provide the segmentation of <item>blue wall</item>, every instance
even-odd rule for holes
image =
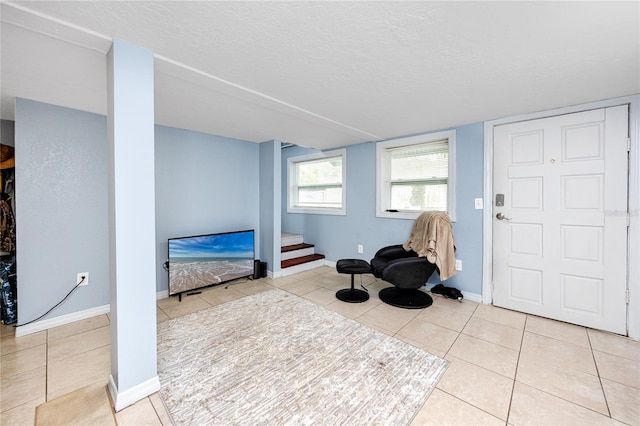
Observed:
[[[16,98],[15,125],[17,257],[18,289],[18,319],[21,324],[39,317],[66,295],[76,285],[76,273],[89,271],[89,286],[78,288],[68,300],[46,318],[54,317],[109,304],[108,182],[107,177],[107,119],[103,116]]]
[[[280,221],[281,215],[281,196],[280,189],[281,185],[279,169],[281,160],[280,151],[281,142],[276,140],[265,142],[260,144],[260,180],[259,184],[260,196],[260,223],[261,253],[260,260],[267,263],[267,269],[274,274],[278,274],[280,270],[280,243],[281,225]]]
[[[277,219],[272,219],[273,229],[263,229],[262,222],[270,215],[262,211],[271,197],[281,207],[282,231],[300,233],[332,262],[342,258],[361,258],[369,260],[380,246],[405,242],[414,221],[375,217],[375,143],[365,143],[347,147],[347,216],[286,214],[286,157],[307,154],[309,150],[295,147],[283,149],[280,158],[271,158],[271,153],[278,153],[277,140],[262,148],[258,144],[160,126],[155,126],[157,292],[168,290],[167,272],[161,267],[167,256],[167,239],[172,237],[246,229],[256,229],[256,257],[269,260],[274,253],[262,253],[260,237],[264,232],[276,231]],[[106,117],[18,98],[16,105],[15,139],[16,151],[16,212],[17,220],[19,321],[23,322],[43,313],[74,286],[77,272],[90,272],[90,285],[79,289],[61,306],[50,314],[49,318],[109,304],[107,188],[107,138]],[[480,123],[457,128],[457,219],[454,229],[458,250],[457,257],[463,261],[463,270],[446,282],[466,291],[480,294],[482,265],[482,211],[474,209],[473,198],[482,196],[483,168],[483,127]],[[280,170],[282,197],[277,196],[278,175],[273,175],[274,192],[270,194],[260,190],[263,179],[272,177],[270,166]],[[357,254],[357,244],[364,244],[364,255]],[[271,206],[273,213],[277,215],[278,206]]]
[[[59,307],[43,319],[48,319],[110,304],[108,222],[107,119],[103,116],[17,98],[15,129],[16,161],[16,217],[17,226],[18,310],[20,324],[36,318],[64,297],[75,285],[77,272],[90,272],[90,286],[79,288]],[[168,289],[167,272],[161,267],[167,256],[167,239],[171,237],[249,229],[256,229],[256,256],[260,257],[259,152],[258,144],[156,125],[155,130],[157,292]]]
[[[0,120],[0,140],[1,144],[11,146],[15,146],[14,139],[15,139],[14,134],[14,128],[15,122],[7,120]]]
[[[304,234],[305,241],[316,245],[316,251],[325,255],[330,262],[343,258],[357,258],[370,260],[378,249],[387,245],[403,243],[408,237],[414,220],[376,218],[376,143],[368,142],[347,147],[347,216],[307,214],[290,214],[286,212],[287,194],[287,158],[315,152],[304,148],[294,147],[282,149],[282,231]],[[482,291],[482,210],[475,210],[473,198],[482,198],[483,191],[483,122],[456,128],[456,221],[453,226],[457,249],[456,258],[462,260],[464,269],[445,282],[462,290],[480,295]],[[357,244],[364,245],[364,254],[357,254]],[[430,281],[439,282],[435,275]]]
[[[162,126],[156,126],[155,143],[156,200],[157,286],[157,291],[168,290],[168,274],[161,266],[167,257],[167,238],[250,229],[256,230],[256,257],[260,258],[259,144]]]

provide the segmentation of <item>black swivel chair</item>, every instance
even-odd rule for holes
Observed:
[[[392,245],[379,250],[371,261],[372,272],[374,276],[390,283],[395,286],[382,289],[379,293],[379,298],[384,302],[391,305],[404,308],[415,309],[426,308],[433,303],[431,296],[418,289],[423,286],[437,268],[435,264],[429,263],[425,257],[418,257],[417,253],[412,250],[408,252],[404,250],[403,245]]]

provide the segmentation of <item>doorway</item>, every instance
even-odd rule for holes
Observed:
[[[621,334],[627,334],[628,172],[628,104],[530,120],[515,121],[494,126],[491,140],[493,156],[491,203],[485,214],[490,215],[492,247],[492,303],[498,306]]]

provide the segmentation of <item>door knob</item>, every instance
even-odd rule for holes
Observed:
[[[505,220],[509,221],[512,219],[508,217],[507,217],[502,213],[498,213],[496,216],[497,219],[500,220]]]

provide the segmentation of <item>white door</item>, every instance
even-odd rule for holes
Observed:
[[[627,134],[628,108],[627,105],[502,125],[494,127],[493,224],[493,304],[502,307],[621,334],[627,333],[626,279],[627,275],[627,169],[628,165]]]

